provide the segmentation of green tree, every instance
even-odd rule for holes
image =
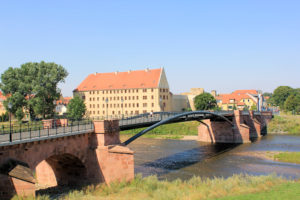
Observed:
[[[284,109],[287,111],[295,111],[299,108],[297,107],[300,107],[300,95],[297,95],[293,94],[289,96],[284,103]]]
[[[22,121],[22,120],[24,117],[24,113],[22,109],[23,108],[18,108],[16,112],[16,116],[18,120],[18,121]]]
[[[284,103],[289,96],[293,93],[295,92],[294,89],[288,86],[280,86],[275,89],[272,97],[272,101],[276,106],[280,106],[281,109],[284,109]]]
[[[9,67],[1,76],[1,80],[0,89],[3,91],[4,95],[11,95],[4,104],[7,109],[7,102],[12,102],[13,106],[11,110],[13,114],[16,114],[17,110],[21,108],[25,108],[29,113],[32,119],[35,115],[40,115],[44,118],[47,116],[52,116],[54,113],[54,106],[53,101],[58,99],[60,95],[60,91],[57,86],[59,82],[63,82],[68,74],[68,72],[60,65],[53,63],[47,63],[43,61],[39,63],[27,63],[23,64],[20,68],[15,68]]]
[[[257,106],[254,104],[253,104],[250,109],[252,111],[256,111],[257,110]]]
[[[207,110],[214,109],[217,105],[216,99],[209,93],[205,93],[201,94],[195,97],[194,104],[195,104],[195,108],[198,110]]]
[[[76,96],[72,99],[71,99],[67,107],[67,109],[68,117],[72,119],[78,120],[82,119],[86,112],[86,107],[83,100],[80,97]]]

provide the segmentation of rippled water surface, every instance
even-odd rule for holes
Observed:
[[[294,164],[277,162],[249,156],[236,155],[237,152],[268,151],[300,151],[300,136],[284,136],[270,135],[264,137],[258,141],[250,144],[236,145],[216,145],[203,143],[195,141],[171,140],[167,140],[139,138],[128,146],[135,151],[135,173],[141,173],[145,176],[156,174],[160,179],[166,179],[170,180],[178,178],[185,180],[193,176],[210,177],[227,177],[236,174],[245,173],[255,175],[263,175],[273,173],[289,178],[300,178],[300,165]]]

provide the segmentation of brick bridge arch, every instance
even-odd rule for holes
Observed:
[[[95,184],[103,182],[109,183],[111,181],[124,179],[129,180],[134,177],[134,171],[133,152],[126,147],[120,146],[119,133],[119,128],[118,121],[95,121],[95,130],[92,132],[81,134],[37,141],[0,147],[0,199],[10,199],[14,194],[23,195],[35,195],[36,190],[42,188],[53,187],[59,185],[74,185]]]

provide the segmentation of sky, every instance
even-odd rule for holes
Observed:
[[[215,89],[219,93],[228,93],[238,89],[257,89],[267,92],[272,92],[278,85],[288,85],[292,87],[300,87],[300,0],[246,0],[226,1],[216,0],[212,1],[172,0],[133,1],[129,0],[97,1],[56,0],[42,1],[1,1],[0,8],[0,71],[1,75],[9,66],[18,67],[27,62],[54,62],[66,68],[69,74],[64,83],[59,85],[64,96],[72,96],[72,91],[90,74],[96,72],[100,73],[107,72],[161,68],[165,69],[171,92],[176,93],[186,92],[191,88],[199,87],[208,92]]]

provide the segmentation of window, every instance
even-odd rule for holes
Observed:
[[[105,99],[103,96],[102,100],[104,101]]]
[[[165,95],[163,95],[163,99],[165,99]]]
[[[154,92],[154,89],[152,87],[151,92]]]
[[[90,108],[92,108],[92,104],[90,104]]]
[[[125,102],[125,107],[126,109],[127,105]]]
[[[112,101],[112,97],[110,97],[110,101]]]
[[[125,95],[125,100],[127,100],[127,97]]]
[[[139,100],[139,98],[140,97],[136,96],[136,100]]]
[[[131,106],[130,102],[128,105],[129,109]]]
[[[130,93],[130,89],[129,88],[128,93]]]
[[[160,92],[162,92],[162,89],[160,89]]]
[[[143,103],[143,107],[147,107],[147,103]]]
[[[118,95],[117,100],[119,100],[119,96]]]
[[[92,94],[91,90],[89,93],[90,94]]]
[[[85,100],[85,96],[82,96],[82,100]]]
[[[131,100],[131,97],[129,95],[128,100]]]
[[[95,111],[93,111],[93,114],[95,114]]]
[[[99,104],[97,104],[97,108],[99,108]]]
[[[97,101],[99,101],[99,97],[97,97]]]
[[[154,107],[154,103],[152,103],[152,107]]]
[[[112,111],[112,114],[115,114],[115,111]]]
[[[143,110],[143,113],[147,113],[147,111],[145,110]]]
[[[103,111],[103,114],[105,114],[105,111]]]
[[[154,96],[152,94],[151,99],[154,99]]]
[[[93,101],[95,101],[95,98],[93,96]]]
[[[110,94],[112,94],[112,91],[110,89]]]
[[[104,91],[102,91],[102,94],[104,94]]]
[[[100,114],[100,111],[98,109],[97,114]]]
[[[90,98],[90,101],[92,101],[92,98]]]
[[[143,96],[143,100],[146,100],[147,98],[147,96]]]
[[[90,114],[92,114],[92,111],[90,111]]]
[[[131,114],[133,114],[133,111],[131,111]]]
[[[136,89],[137,94],[138,93],[138,89]]]
[[[135,96],[132,96],[132,100],[135,100]]]
[[[143,92],[147,92],[147,89],[143,89]]]
[[[112,108],[112,104],[110,104],[110,108]]]
[[[139,103],[138,104],[137,102],[136,107],[139,107]]]
[[[105,105],[104,103],[102,107],[103,107],[104,109]]]
[[[127,90],[124,90],[124,93],[127,93]]]
[[[116,97],[114,97],[113,100],[116,100]]]
[[[137,111],[136,109],[135,114],[138,115],[139,113],[138,109]]]
[[[135,107],[135,104],[133,102],[132,107]]]

